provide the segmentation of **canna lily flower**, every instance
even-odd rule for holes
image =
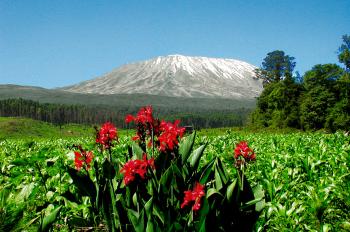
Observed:
[[[234,152],[234,157],[236,161],[236,165],[239,166],[244,163],[250,161],[255,161],[256,157],[256,155],[252,149],[248,147],[248,145],[246,141],[241,141],[241,142],[237,144],[235,149]]]
[[[124,164],[124,165],[120,171],[124,176],[124,181],[125,185],[128,185],[134,181],[137,176],[144,180],[146,178],[147,168],[149,167],[153,169],[155,169],[154,162],[154,158],[147,160],[147,156],[145,153],[142,160],[137,159],[135,160],[131,160]]]
[[[129,116],[128,114],[125,118],[125,121],[127,124],[135,120],[134,116],[133,116],[129,114]]]
[[[185,132],[185,128],[181,127],[178,126],[180,122],[181,121],[177,120],[174,123],[162,121],[160,124],[160,131],[162,131],[161,135],[158,137],[159,145],[159,150],[164,152],[168,150],[172,151],[177,144],[178,146],[179,141],[178,138],[183,136],[184,132]]]
[[[137,114],[137,115],[135,118],[132,114],[131,116],[130,114],[125,117],[125,122],[128,123],[132,122],[133,121],[136,123],[146,124],[147,123],[153,124],[154,119],[153,116],[153,111],[152,106],[145,106],[147,107],[142,107]]]
[[[90,163],[92,162],[93,156],[92,152],[90,151],[87,152],[83,150],[81,150],[81,152],[76,151],[74,152],[75,156],[75,161],[74,159],[76,169],[79,171],[84,165],[85,163],[86,167],[86,170],[90,169]]]
[[[99,131],[96,136],[96,143],[100,143],[105,149],[109,149],[112,145],[112,141],[118,139],[116,127],[112,123],[108,122],[104,123]]]
[[[192,202],[194,202],[192,209],[193,211],[197,211],[200,209],[201,205],[201,198],[206,195],[205,194],[204,190],[204,186],[197,182],[194,187],[192,192],[191,190],[184,191],[184,199],[182,205],[181,203],[181,208],[183,208],[188,205]]]

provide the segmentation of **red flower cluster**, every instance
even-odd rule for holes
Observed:
[[[76,151],[74,152],[75,156],[75,161],[74,159],[76,169],[79,171],[84,165],[84,164],[86,165],[86,169],[87,171],[90,167],[90,164],[93,158],[93,155],[91,151],[89,151],[87,152],[81,149],[81,152]]]
[[[154,158],[147,160],[147,157],[145,153],[143,156],[143,160],[131,160],[124,164],[123,168],[119,171],[124,174],[124,179],[125,185],[127,185],[131,183],[136,177],[136,173],[142,179],[146,179],[147,168],[149,167],[153,169],[155,168],[154,163]]]
[[[144,143],[146,141],[146,137],[147,135],[151,135],[152,131],[154,136],[158,136],[159,134],[159,121],[158,119],[154,119],[152,106],[145,106],[147,107],[142,107],[137,114],[137,116],[130,115],[130,114],[125,117],[125,121],[127,124],[133,122],[137,123],[137,135],[132,138],[133,141],[139,140]],[[152,141],[149,143],[152,144]]]
[[[127,123],[131,123],[129,122],[135,121],[136,123],[140,123],[144,124],[148,123],[153,124],[154,119],[153,116],[153,111],[152,106],[147,106],[142,108],[141,108],[138,113],[136,117],[133,117],[135,116],[129,114],[129,115],[126,116],[125,121]]]
[[[181,121],[177,120],[174,123],[162,121],[160,125],[160,131],[162,132],[160,136],[158,137],[159,145],[159,149],[160,151],[173,150],[175,145],[178,145],[179,141],[177,140],[182,137],[185,131],[185,127],[180,127],[178,126],[180,122]]]
[[[239,159],[241,156],[244,160],[243,161],[253,161],[256,159],[256,156],[254,152],[250,147],[249,149],[247,142],[245,141],[241,141],[240,143],[236,145],[236,147],[234,151],[234,158],[235,158],[237,163],[240,164],[242,161],[242,159],[240,162]]]
[[[179,137],[182,137],[185,131],[185,128],[179,127],[179,122],[180,121],[176,120],[173,125],[172,123],[163,121],[160,123],[158,119],[154,119],[153,114],[153,110],[151,106],[147,106],[140,109],[137,116],[129,115],[126,116],[125,121],[126,123],[135,122],[137,125],[137,135],[132,138],[132,140],[139,140],[141,144],[146,144],[146,137],[152,135],[152,131],[154,137],[152,137],[148,144],[149,147],[152,146],[153,142],[155,143],[159,150],[163,152],[170,151],[174,150],[174,148],[179,142]],[[159,138],[155,141],[152,141],[152,138]]]
[[[184,191],[184,195],[185,194],[183,203],[181,204],[181,208],[183,208],[188,205],[192,202],[194,202],[194,204],[192,208],[193,211],[197,211],[200,209],[201,205],[201,199],[205,194],[204,190],[204,186],[197,182],[192,192],[191,190]]]
[[[112,145],[112,141],[118,139],[117,134],[117,130],[113,123],[107,122],[104,124],[103,124],[101,128],[98,132],[96,136],[96,143],[100,143],[105,149],[109,149]]]

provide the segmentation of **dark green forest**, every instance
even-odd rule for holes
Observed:
[[[283,51],[278,50],[268,53],[263,62],[261,68],[256,70],[257,76],[263,80],[264,89],[257,102],[257,106],[251,117],[251,121],[254,126],[261,127],[283,128],[290,127],[305,130],[316,130],[325,129],[329,131],[346,130],[350,130],[350,103],[349,99],[350,83],[350,36],[346,35],[342,36],[343,42],[338,50],[338,60],[345,66],[341,67],[336,64],[317,64],[302,77],[297,72],[293,76],[293,71],[296,65],[295,58],[285,54]]]
[[[140,107],[116,107],[80,105],[74,105],[51,103],[42,103],[35,101],[19,98],[17,99],[8,99],[0,100],[0,116],[7,117],[25,117],[52,123],[57,125],[61,125],[71,123],[85,124],[89,125],[100,124],[109,121],[114,123],[121,128],[126,128],[127,126],[124,120],[127,114],[136,114]],[[241,108],[217,111],[218,110],[202,109],[203,110],[182,111],[177,108],[172,108],[154,107],[155,115],[161,119],[170,120],[180,119],[182,125],[191,125],[198,129],[201,128],[210,128],[236,126],[243,126],[247,117],[251,111],[251,109]]]

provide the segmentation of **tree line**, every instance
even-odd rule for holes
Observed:
[[[101,124],[107,121],[113,122],[116,125],[121,128],[127,128],[127,125],[124,120],[126,114],[136,114],[139,108],[140,107],[115,107],[97,106],[75,105],[48,103],[40,103],[36,101],[28,100],[20,98],[10,99],[0,100],[0,116],[5,117],[25,117],[60,125],[72,123],[91,125]],[[247,116],[251,113],[251,109],[241,108],[229,110],[224,110],[219,112],[216,110],[209,110],[186,112],[181,111],[181,109],[168,107],[164,107],[155,109],[155,115],[161,119],[173,121],[180,118],[182,125],[190,125],[196,128],[225,127],[236,126],[243,126],[246,121]]]
[[[306,130],[314,130],[325,129],[331,131],[350,129],[350,103],[349,99],[350,83],[350,36],[346,35],[342,36],[343,42],[339,48],[338,53],[339,62],[345,66],[341,67],[336,64],[318,64],[301,76],[296,72],[293,76],[293,72],[295,65],[295,58],[287,55],[282,51],[278,50],[268,53],[262,63],[262,67],[256,70],[257,76],[263,80],[264,89],[257,101],[257,106],[251,116],[251,121],[253,125],[260,127],[269,127],[280,128],[291,127]]]

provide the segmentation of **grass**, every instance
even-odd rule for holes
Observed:
[[[72,124],[66,125],[60,127],[52,124],[34,120],[26,118],[6,117],[0,117],[0,139],[15,139],[38,138],[57,138],[76,137],[80,137],[91,136],[93,132],[93,128],[89,126]]]
[[[195,147],[208,142],[202,161],[208,161],[217,156],[221,157],[228,173],[233,178],[236,174],[234,167],[233,151],[236,144],[243,140],[247,141],[257,155],[257,160],[246,169],[246,176],[252,184],[261,186],[265,193],[265,208],[257,224],[260,231],[350,231],[350,225],[350,178],[349,174],[350,166],[350,138],[343,133],[328,134],[322,133],[289,133],[283,130],[263,130],[257,131],[240,128],[217,128],[198,131],[198,139]],[[98,153],[94,145],[93,128],[89,126],[69,125],[60,128],[51,124],[20,118],[0,118],[0,135],[19,139],[0,141],[0,173],[0,186],[6,186],[13,196],[21,193],[24,189],[28,190],[28,197],[22,202],[25,206],[24,220],[25,224],[39,216],[47,201],[56,203],[60,201],[61,185],[58,178],[61,163],[74,168],[74,160],[67,155],[73,150],[68,147],[74,144],[81,144],[85,149],[93,150],[97,159]],[[121,163],[127,153],[127,145],[131,142],[130,137],[135,134],[133,130],[118,130],[120,137],[120,142],[115,148],[114,153],[116,157],[122,156]],[[85,209],[90,206],[86,202],[78,207],[74,204],[70,204],[65,207],[71,211],[63,211],[58,224],[66,223],[63,219],[67,216],[80,214],[81,209]],[[46,177],[47,192],[43,187],[43,178],[36,167],[31,167],[33,162],[38,162]],[[63,188],[67,189],[72,185],[66,173],[62,179]],[[24,136],[35,136],[40,139],[33,138],[33,142],[23,141]],[[15,201],[17,207],[19,203],[8,196],[7,202]],[[38,219],[33,223],[33,227],[39,223]],[[51,139],[50,137],[60,137],[63,139]],[[86,138],[80,138],[79,133]],[[10,208],[8,202],[5,208]],[[11,218],[16,219],[15,215]]]
[[[61,126],[26,118],[14,117],[0,117],[0,140],[9,139],[26,139],[49,138],[74,138],[89,137],[93,137],[95,133],[95,129],[92,125],[72,124],[66,124]],[[118,134],[121,136],[134,134],[133,130],[118,129]]]
[[[49,123],[44,122],[26,118],[18,117],[0,117],[0,140],[7,139],[15,139],[56,138],[65,138],[84,137],[88,137],[92,136],[95,132],[93,126],[89,125],[75,124],[67,124],[60,126]],[[259,129],[244,127],[246,128],[238,127],[227,127],[223,128],[213,128],[201,129],[196,132],[200,136],[217,136],[224,135],[228,133],[233,133],[237,132],[242,133],[274,133],[283,134],[299,132],[301,131],[294,129]],[[125,135],[134,135],[134,130],[118,129],[118,133],[120,136]]]

